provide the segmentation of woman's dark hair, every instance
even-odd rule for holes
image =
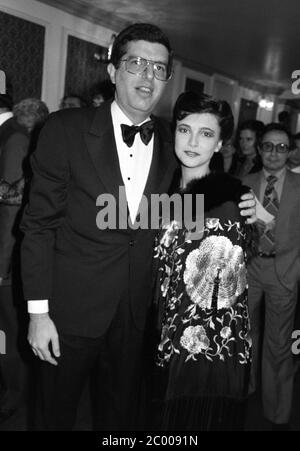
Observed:
[[[137,41],[141,40],[153,43],[157,43],[161,44],[166,47],[169,53],[169,68],[171,71],[172,62],[172,58],[173,52],[169,40],[162,30],[156,26],[152,24],[144,23],[136,23],[129,26],[120,32],[116,37],[113,44],[112,49],[110,61],[117,69],[120,65],[120,61],[125,54],[127,50],[127,44],[132,41]]]
[[[189,91],[181,94],[178,98],[174,107],[173,114],[173,129],[175,130],[177,121],[179,121],[191,114],[204,113],[209,113],[213,115],[217,118],[220,129],[220,139],[224,142],[229,139],[232,135],[234,127],[234,119],[230,105],[225,101],[216,100],[204,94],[200,94]]]

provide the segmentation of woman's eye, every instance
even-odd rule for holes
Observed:
[[[212,132],[206,131],[202,131],[201,135],[205,137],[206,137],[210,138],[214,136]]]
[[[188,131],[189,130],[185,127],[179,127],[178,130],[179,133],[187,133]]]

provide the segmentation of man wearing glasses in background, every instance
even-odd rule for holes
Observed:
[[[253,342],[252,385],[253,390],[259,378],[260,363],[262,367],[262,394],[265,417],[272,423],[273,430],[287,430],[292,406],[293,384],[293,358],[291,350],[291,337],[294,326],[294,319],[297,300],[297,282],[300,278],[300,175],[291,172],[285,167],[289,156],[290,144],[290,136],[288,131],[279,124],[270,124],[265,130],[260,147],[260,153],[264,168],[258,173],[249,175],[244,179],[244,183],[252,188],[262,206],[258,214],[259,244],[258,255],[250,261],[248,269],[249,295],[249,307]],[[263,322],[261,316],[263,295],[265,300],[264,307],[265,314]],[[261,338],[263,338],[262,357],[260,351]]]
[[[135,223],[145,204],[139,207],[142,195],[146,196],[149,204],[151,194],[167,193],[177,164],[173,152],[172,136],[167,123],[152,116],[153,109],[160,99],[172,71],[172,51],[168,39],[160,29],[150,24],[135,24],[123,30],[114,40],[108,72],[115,87],[115,101],[104,103],[98,108],[61,111],[51,116],[43,130],[32,163],[34,174],[29,203],[23,221],[25,236],[23,247],[23,282],[30,315],[29,342],[35,355],[42,360],[40,378],[41,389],[39,418],[43,420],[40,428],[54,430],[70,430],[75,423],[77,407],[83,387],[93,368],[97,370],[96,387],[92,395],[97,408],[95,429],[110,430],[135,430],[141,422],[138,410],[143,358],[143,345],[147,312],[151,302],[151,272],[154,236],[157,231],[117,227],[101,230],[96,222],[100,207],[96,201],[99,195],[108,194],[115,199],[117,208],[116,217],[126,221],[118,207],[120,201],[119,187],[126,187],[125,214],[128,207],[131,222]],[[245,207],[254,207],[253,199],[240,204]],[[247,215],[253,215],[255,210],[250,208]]]

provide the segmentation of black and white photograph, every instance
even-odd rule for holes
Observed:
[[[300,431],[300,0],[24,0],[0,0],[0,432],[96,432],[97,447],[200,446],[203,432]]]

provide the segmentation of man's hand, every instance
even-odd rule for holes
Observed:
[[[57,331],[55,325],[47,313],[41,314],[30,314],[30,319],[28,335],[28,341],[35,355],[41,359],[41,360],[46,361],[56,366],[58,363],[52,356],[51,351],[49,348],[50,342],[52,347],[52,351],[55,357],[60,357],[60,352],[59,339]]]
[[[256,214],[256,206],[255,195],[251,192],[250,192],[241,196],[241,201],[243,201],[239,203],[239,207],[241,210],[241,214],[242,216],[246,216],[248,217],[246,222],[247,224],[251,224],[255,223],[257,219]]]

